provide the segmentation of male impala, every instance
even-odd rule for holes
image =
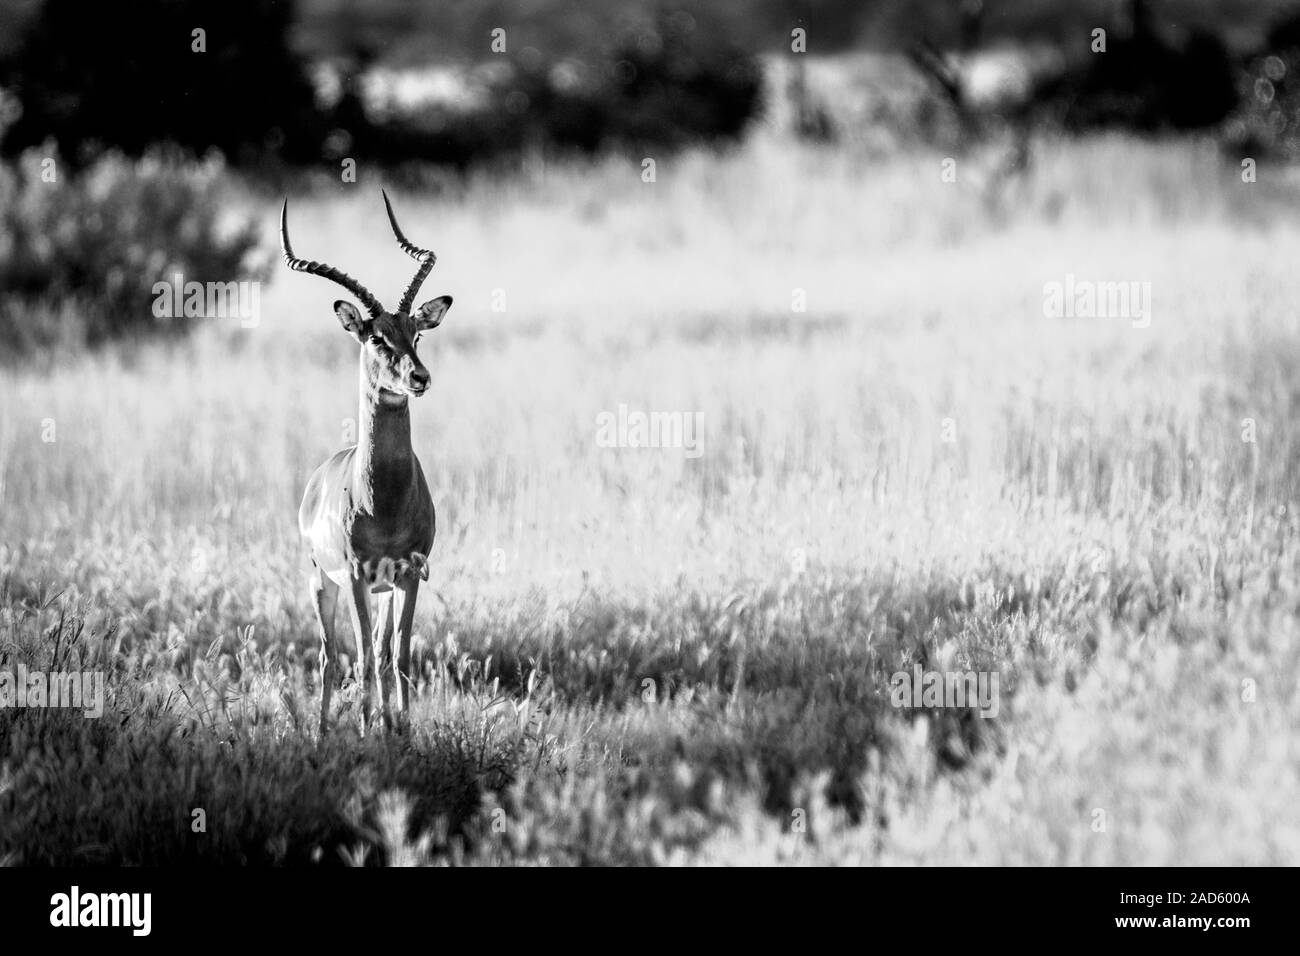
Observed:
[[[364,318],[350,301],[337,300],[332,307],[341,325],[360,343],[360,406],[358,442],[327,460],[310,476],[299,511],[299,528],[309,544],[314,568],[309,583],[321,634],[320,672],[321,684],[320,734],[327,731],[332,690],[339,679],[334,618],[341,589],[357,644],[362,733],[366,728],[371,702],[369,676],[373,664],[385,730],[392,728],[389,701],[395,643],[397,704],[404,722],[409,712],[411,630],[419,582],[428,575],[426,563],[435,535],[435,512],[424,474],[411,446],[408,400],[428,391],[431,376],[415,352],[420,333],[437,327],[453,301],[449,295],[433,299],[410,312],[415,296],[436,261],[433,252],[413,246],[401,232],[386,193],[383,197],[392,229],[402,250],[421,263],[394,312],[388,312],[357,280],[326,264],[296,258],[289,243],[286,199],[281,218],[282,249],[288,268],[327,278],[351,292],[367,310]],[[371,633],[369,594],[382,594],[378,619]]]

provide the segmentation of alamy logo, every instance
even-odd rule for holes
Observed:
[[[260,283],[255,281],[208,282],[185,281],[183,274],[177,272],[171,281],[157,281],[152,288],[154,299],[152,311],[155,318],[239,318],[242,328],[256,328],[260,323]]]
[[[996,717],[999,711],[999,676],[997,672],[950,672],[926,671],[918,662],[911,673],[899,670],[890,677],[890,698],[892,706],[899,708],[940,708],[972,707],[977,709],[982,718]]]
[[[1043,311],[1046,318],[1125,318],[1131,320],[1133,329],[1150,327],[1152,315],[1152,284],[1148,281],[1110,281],[1100,282],[1078,279],[1071,273],[1065,276],[1065,281],[1048,281],[1043,288]]]
[[[0,669],[0,708],[80,708],[86,717],[97,718],[102,716],[104,709],[104,675],[99,671],[47,673],[37,670],[30,671],[20,662],[13,671]]]
[[[656,411],[651,412],[629,411],[627,404],[619,404],[617,412],[603,411],[596,416],[596,441],[599,448],[669,448],[682,449],[686,458],[699,458],[702,454],[702,412]]]
[[[73,885],[68,893],[54,894],[51,898],[50,926],[64,928],[87,927],[131,927],[135,936],[149,936],[151,929],[151,893],[81,893],[78,885]]]

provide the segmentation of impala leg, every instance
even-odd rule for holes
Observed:
[[[392,642],[394,627],[394,589],[382,594],[379,599],[379,609],[372,635],[372,648],[382,717],[386,733],[391,730],[392,724],[390,709],[390,690],[392,683]]]
[[[357,648],[358,664],[357,680],[360,699],[360,717],[361,733],[365,735],[371,702],[370,685],[370,674],[371,666],[370,643],[369,584],[362,578],[352,577],[351,586],[344,593],[349,612]]]
[[[309,580],[309,588],[320,631],[321,647],[319,658],[320,666],[321,701],[318,729],[322,738],[327,731],[331,699],[335,685],[339,678],[337,658],[338,650],[335,628],[335,615],[339,594],[339,587],[316,567]]]
[[[395,592],[399,615],[394,642],[396,646],[396,680],[399,714],[404,725],[409,718],[410,697],[413,689],[413,681],[410,671],[410,648],[414,614],[419,584],[419,578],[403,582]]]

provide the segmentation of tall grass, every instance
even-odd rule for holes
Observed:
[[[660,162],[655,184],[641,182],[639,157],[580,167],[532,165],[517,179],[471,181],[438,197],[402,196],[397,205],[408,235],[439,251],[428,293],[457,297],[445,325],[423,342],[436,387],[413,407],[414,436],[440,513],[433,568],[417,612],[416,657],[422,680],[409,740],[313,739],[315,640],[294,513],[310,468],[339,447],[356,406],[354,349],[329,312],[337,289],[285,273],[266,291],[258,328],[213,325],[188,344],[85,357],[45,375],[4,371],[0,432],[0,660],[48,664],[56,633],[109,672],[113,719],[1,710],[0,850],[16,862],[688,862],[1295,863],[1300,854],[1293,804],[1298,787],[1296,434],[1298,281],[1282,253],[1296,242],[1291,189],[1270,171],[1250,186],[1206,144],[1037,141],[1031,171],[991,194],[978,176],[996,156],[960,157],[957,184],[940,182],[940,155],[879,158],[798,148],[762,135],[739,151]],[[295,201],[298,253],[338,264],[390,299],[410,271],[388,236],[373,182]],[[1000,672],[1003,708],[987,721],[966,708],[911,711],[890,706],[888,676],[914,665]],[[1152,323],[1043,317],[1043,284],[1066,276],[1152,283]],[[701,412],[704,453],[597,447],[596,416],[619,407]],[[207,833],[191,832],[193,808],[208,810]],[[232,187],[233,206],[260,201]]]

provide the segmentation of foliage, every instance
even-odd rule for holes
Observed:
[[[377,119],[369,118],[350,88],[331,116],[334,127],[347,132],[348,152],[392,163],[416,158],[464,166],[540,148],[560,152],[622,149],[671,151],[694,143],[735,142],[758,112],[762,103],[762,80],[757,59],[725,41],[725,33],[709,30],[693,19],[662,13],[657,21],[620,34],[603,49],[586,58],[548,59],[535,50],[521,51],[467,72],[478,91],[472,107],[420,107]]]
[[[223,282],[259,276],[253,260],[258,241],[251,222],[233,228],[227,205],[222,163],[215,157],[199,164],[154,152],[136,160],[110,152],[79,173],[69,174],[52,151],[32,149],[0,168],[0,329],[12,357],[33,347],[71,341],[95,344],[127,334],[182,331],[193,324],[174,318],[160,318],[154,314],[154,283],[182,274],[190,280]]]
[[[1139,30],[1131,36],[1110,37],[1105,53],[1092,56],[1085,70],[1054,92],[1066,99],[1065,123],[1076,130],[1104,127],[1118,127],[1144,131],[1199,129],[1219,124],[1237,104],[1235,63],[1220,36],[1204,30],[1192,30],[1184,43],[1174,45],[1153,30]]]
[[[1294,161],[1300,158],[1300,16],[1280,20],[1271,30],[1265,48],[1248,61],[1239,79],[1240,105],[1227,128],[1229,145],[1241,155],[1258,157],[1268,155]]]
[[[52,140],[69,160],[82,163],[108,147],[138,157],[154,144],[171,142],[198,155],[216,147],[234,162],[258,158],[270,151],[295,161],[317,157],[322,130],[311,87],[288,41],[294,4],[246,0],[135,0],[129,3],[82,3],[77,0],[46,0],[27,27],[21,44],[0,65],[0,84],[13,90],[24,110],[2,145],[8,154]],[[203,29],[205,49],[197,52],[191,31]]]

